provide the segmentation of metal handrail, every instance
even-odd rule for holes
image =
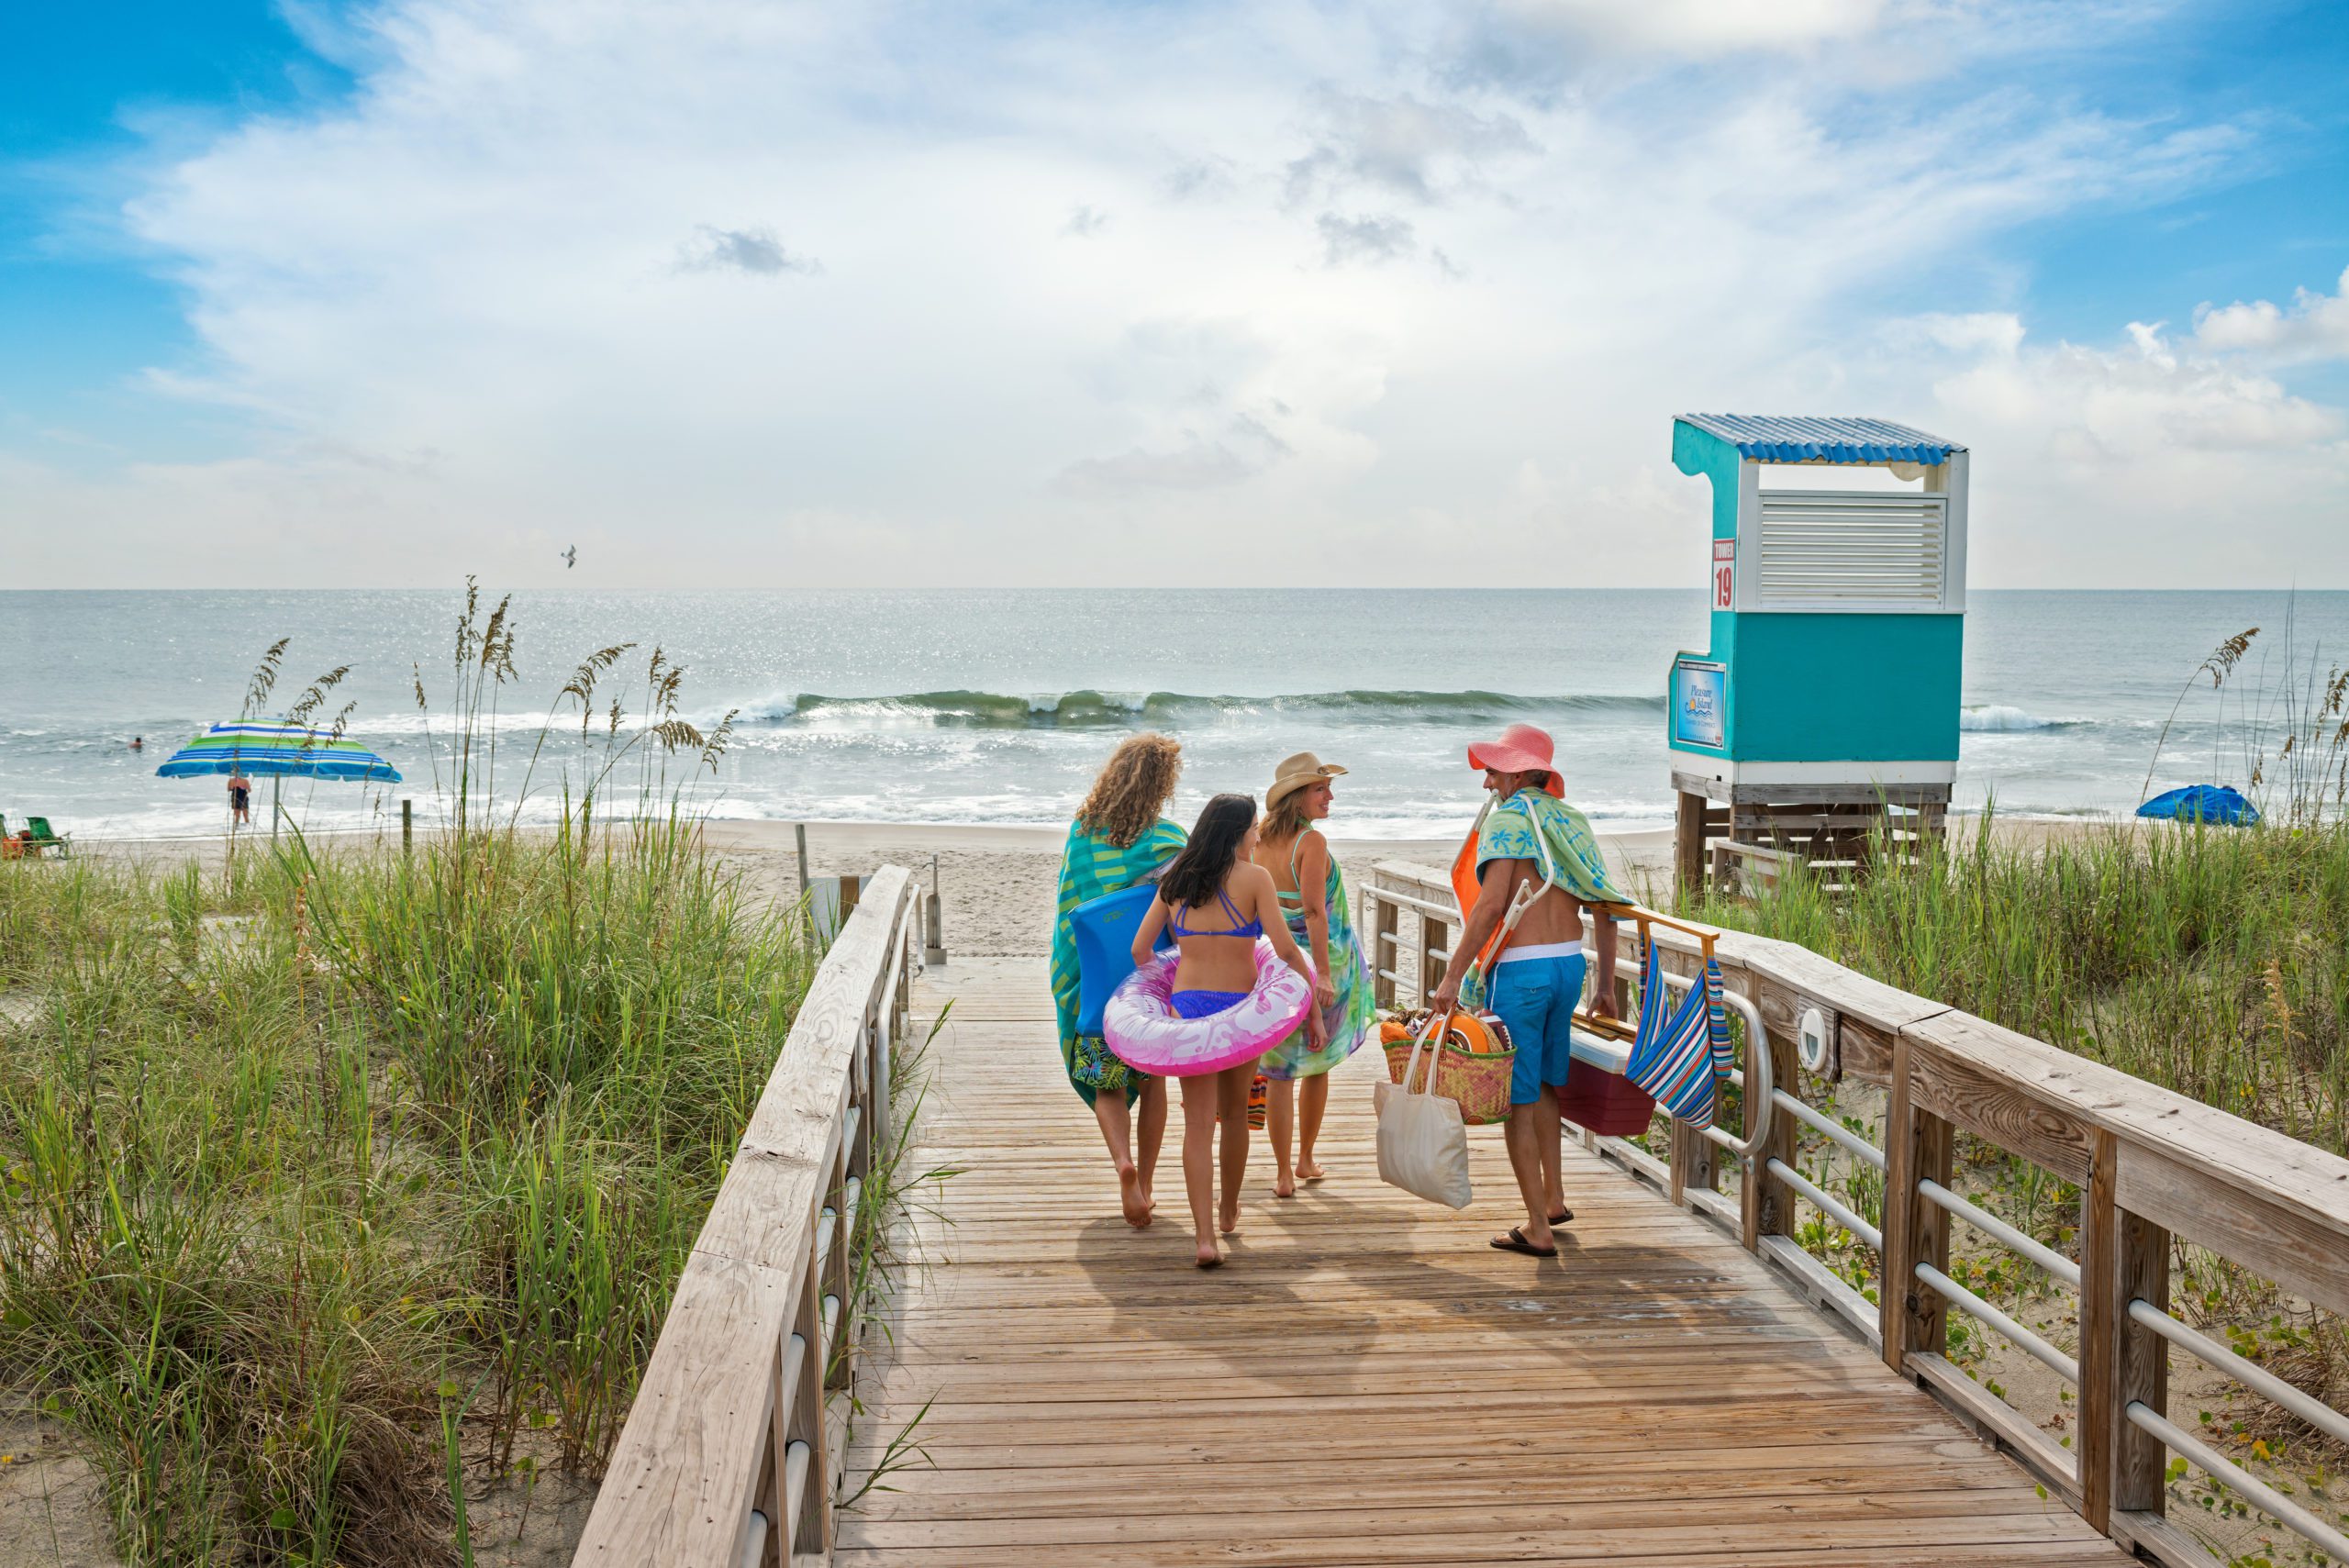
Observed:
[[[2076,1288],[2082,1284],[2082,1274],[2078,1264],[2044,1246],[2016,1228],[1928,1177],[1917,1182],[1917,1191],[1923,1197],[2000,1241],[2058,1279]]]
[[[2324,1404],[2265,1368],[2184,1324],[2171,1315],[2138,1297],[2129,1302],[2128,1312],[2131,1320],[2149,1329],[2291,1412],[2295,1416],[2341,1442],[2349,1443],[2349,1417]]]
[[[2141,1401],[2131,1401],[2124,1411],[2131,1423],[2198,1464],[2209,1474],[2243,1493],[2265,1511],[2291,1528],[2337,1561],[2349,1561],[2349,1537],[2245,1470]]]
[[[2078,1362],[1933,1265],[1920,1262],[1915,1266],[1915,1277],[1970,1315],[1998,1329],[2020,1348],[2076,1386],[2079,1382]]]

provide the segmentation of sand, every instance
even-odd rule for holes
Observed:
[[[906,866],[929,888],[934,869],[949,953],[980,957],[1030,955],[1049,952],[1063,829],[995,826],[806,823],[809,875],[869,875],[886,863]],[[706,841],[742,872],[759,895],[789,900],[801,893],[794,824],[770,821],[713,821],[705,826]],[[1327,828],[1351,892],[1368,886],[1373,863],[1389,859],[1448,868],[1459,841],[1348,839],[1340,821]],[[208,872],[218,868],[228,849],[225,837],[76,841],[76,851],[92,858],[135,862],[161,873],[194,859]],[[1670,831],[1657,830],[1598,835],[1611,868],[1631,891],[1656,890],[1669,875]],[[340,846],[365,848],[397,840],[395,833],[319,837],[321,853]],[[244,839],[240,852],[267,848],[264,837]]]
[[[806,826],[809,875],[869,875],[885,863],[914,870],[927,889],[935,869],[948,951],[976,957],[1031,955],[1049,951],[1059,860],[1065,829],[1004,826],[810,822]],[[708,822],[704,830],[707,842],[743,872],[756,894],[794,900],[801,893],[794,823],[728,820]],[[1668,903],[1672,832],[1669,828],[1598,834],[1611,871],[1629,892],[1654,908]],[[1372,865],[1384,859],[1448,868],[1459,840],[1361,840],[1346,837],[1341,817],[1326,828],[1352,893],[1368,885]],[[215,837],[161,840],[77,840],[76,850],[94,858],[133,861],[161,872],[193,859],[211,871],[221,864],[228,840]],[[2098,818],[2040,820],[2000,817],[1995,829],[2001,843],[2034,848],[2096,829]],[[322,850],[397,841],[395,833],[326,836],[314,840]],[[1978,827],[1978,817],[1953,818],[1953,837],[1962,845]],[[244,849],[266,848],[266,837],[246,839]]]
[[[907,865],[929,886],[933,862],[941,899],[946,946],[950,955],[1002,956],[1046,953],[1050,948],[1063,829],[815,823],[807,826],[811,875],[866,874],[881,864]],[[709,841],[770,895],[795,896],[797,889],[796,853],[790,824],[712,823],[707,830]],[[1348,840],[1333,832],[1330,840],[1351,891],[1368,886],[1373,863],[1386,859],[1448,867],[1458,842]],[[1642,871],[1656,878],[1668,873],[1669,832],[1602,836],[1610,862],[1637,884]]]

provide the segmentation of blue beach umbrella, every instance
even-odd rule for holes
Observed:
[[[2135,813],[2142,817],[2181,820],[2228,825],[2256,825],[2261,816],[2254,806],[2232,787],[2205,784],[2171,790],[2143,803]]]
[[[284,720],[242,720],[213,725],[175,752],[156,771],[159,777],[176,778],[237,774],[271,777],[273,781],[273,835],[275,829],[276,782],[289,776],[365,782],[399,783],[402,775],[385,760],[354,741]]]

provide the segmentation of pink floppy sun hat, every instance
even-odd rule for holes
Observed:
[[[1496,740],[1473,743],[1467,748],[1467,760],[1473,768],[1507,773],[1542,772],[1548,775],[1542,788],[1554,796],[1563,796],[1563,785],[1553,761],[1554,745],[1549,733],[1529,723],[1508,725]]]

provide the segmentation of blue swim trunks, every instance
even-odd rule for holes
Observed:
[[[1512,1106],[1535,1104],[1544,1085],[1557,1087],[1565,1084],[1570,1066],[1571,1017],[1581,1000],[1586,970],[1586,955],[1578,951],[1570,954],[1510,958],[1495,965],[1487,987],[1487,1006],[1503,1020],[1515,1049],[1510,1096]]]

